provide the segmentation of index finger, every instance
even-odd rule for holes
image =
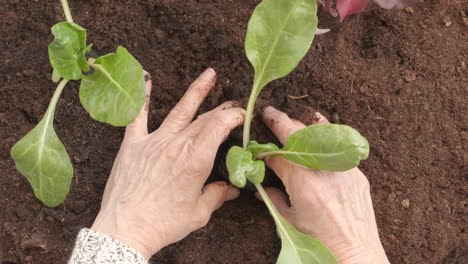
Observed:
[[[286,143],[288,137],[293,133],[301,129],[305,128],[305,125],[297,121],[291,120],[287,114],[278,110],[271,106],[269,106],[264,109],[263,114],[263,119],[265,123],[272,131],[278,139],[283,145]]]
[[[173,133],[177,133],[185,129],[191,122],[198,109],[203,101],[214,86],[216,79],[216,72],[211,68],[209,68],[198,77],[190,86],[187,91],[182,98],[172,110],[163,122],[160,129],[167,129]]]
[[[216,109],[199,117],[189,128],[192,132],[197,134],[195,145],[199,148],[206,151],[206,157],[211,160],[214,160],[219,147],[228,136],[233,129],[243,124],[245,116],[245,110],[238,107],[234,107],[221,110],[223,109]]]

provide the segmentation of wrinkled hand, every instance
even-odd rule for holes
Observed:
[[[283,183],[289,196],[277,189],[267,187],[266,191],[282,216],[301,231],[325,243],[333,252],[341,264],[360,264],[367,263],[372,264],[389,263],[379,238],[370,192],[369,182],[363,173],[357,168],[344,172],[333,172],[312,170],[293,163],[280,156],[273,156],[265,160],[268,166],[273,169]],[[289,118],[286,114],[268,106],[263,113],[264,121],[284,145],[288,136],[296,131],[305,127],[301,122]],[[317,112],[312,120],[313,124],[329,122]]]
[[[119,240],[138,251],[147,259],[163,247],[180,240],[193,231],[206,225],[212,213],[226,201],[236,198],[239,194],[238,189],[224,182],[216,182],[203,186],[211,172],[217,151],[232,129],[242,124],[245,112],[232,101],[223,104],[215,109],[200,116],[192,123],[192,120],[202,102],[216,82],[216,74],[213,69],[208,69],[190,86],[187,92],[163,122],[159,129],[149,134],[147,128],[149,97],[151,89],[151,80],[147,81],[147,101],[136,120],[127,127],[124,139],[116,159],[105,190],[100,211],[92,227],[94,231],[101,232]]]

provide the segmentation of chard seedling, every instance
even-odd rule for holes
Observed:
[[[55,39],[48,47],[49,59],[53,69],[52,80],[59,83],[54,93],[47,110],[40,123],[12,147],[11,155],[15,162],[17,170],[26,177],[33,189],[35,196],[45,204],[52,207],[57,206],[63,202],[69,192],[73,174],[72,164],[64,146],[56,134],[53,125],[55,110],[59,97],[69,80],[81,80],[79,95],[81,103],[91,116],[96,120],[116,126],[125,126],[134,120],[143,106],[146,96],[144,74],[142,67],[136,59],[123,47],[119,46],[116,52],[95,59],[86,57],[92,45],[87,45],[86,40],[87,31],[73,21],[70,9],[67,0],[61,0],[62,7],[67,21],[58,23],[51,28]],[[92,71],[89,75],[84,73]]]
[[[318,124],[309,126],[290,135],[285,145],[281,148],[272,143],[260,144],[255,141],[250,141],[250,129],[255,103],[260,92],[269,82],[285,76],[295,69],[310,48],[317,28],[317,5],[316,0],[263,0],[255,9],[249,22],[245,42],[245,48],[246,54],[255,71],[254,79],[250,96],[247,107],[243,133],[243,148],[235,146],[229,150],[226,163],[231,183],[236,186],[242,188],[249,181],[254,184],[265,203],[276,224],[282,243],[282,248],[276,264],[319,264],[338,263],[335,257],[329,249],[319,241],[302,233],[286,221],[279,213],[261,185],[265,174],[265,165],[262,159],[274,155],[280,155],[293,162],[308,168],[333,171],[344,171],[356,167],[362,159],[366,159],[369,152],[369,145],[366,139],[350,126],[331,124]]]

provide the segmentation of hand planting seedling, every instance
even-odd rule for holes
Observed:
[[[116,52],[95,59],[86,57],[86,53],[90,51],[92,45],[86,45],[86,30],[73,21],[70,9],[67,0],[61,0],[67,22],[59,22],[51,28],[55,39],[48,48],[50,62],[53,68],[52,78],[54,82],[59,82],[44,116],[37,126],[12,147],[11,155],[19,172],[24,175],[32,186],[35,196],[48,206],[55,207],[62,203],[69,192],[73,173],[73,168],[66,150],[54,131],[53,124],[55,110],[59,97],[69,80],[81,80],[80,90],[79,94],[81,103],[94,119],[116,126],[125,126],[134,120],[144,104],[146,95],[145,88],[144,71],[138,61],[123,47],[119,46]],[[91,74],[82,74],[91,70]]]
[[[356,167],[360,161],[367,158],[369,151],[369,145],[366,139],[352,128],[344,125],[320,124],[309,126],[290,135],[282,149],[272,143],[260,144],[255,141],[250,141],[250,129],[255,103],[260,92],[269,82],[287,75],[295,68],[310,48],[317,28],[317,5],[315,0],[264,0],[256,8],[249,22],[245,43],[246,54],[255,71],[253,84],[246,112],[243,134],[243,148],[235,146],[230,149],[227,156],[227,166],[231,183],[236,186],[242,188],[249,181],[254,184],[266,205],[275,222],[282,241],[282,248],[276,264],[286,264],[337,263],[336,259],[329,249],[319,241],[300,232],[286,221],[279,213],[261,185],[265,174],[265,164],[262,159],[275,155],[279,155],[295,163],[311,169],[334,171],[345,171]]]

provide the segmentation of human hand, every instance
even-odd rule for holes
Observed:
[[[187,92],[156,131],[148,134],[147,123],[151,80],[146,81],[147,101],[136,120],[127,127],[124,139],[114,164],[104,192],[101,209],[91,229],[106,234],[137,250],[147,259],[163,247],[180,240],[193,231],[206,225],[212,213],[226,201],[234,199],[240,194],[238,189],[224,182],[216,182],[203,186],[212,169],[218,147],[225,140],[232,129],[243,123],[245,111],[237,107],[235,102],[229,101],[211,111],[199,116],[193,123],[192,120],[202,102],[216,82],[216,74],[213,69],[208,69],[190,86]]]
[[[312,170],[293,163],[280,156],[272,156],[265,160],[268,165],[282,181],[289,196],[276,188],[266,188],[267,193],[283,217],[290,223],[306,234],[318,239],[328,246],[342,264],[364,264],[389,263],[380,241],[370,194],[369,182],[363,173],[357,168],[344,172],[333,172]],[[279,111],[272,107],[267,107],[263,114],[264,121],[270,128],[283,145],[286,141],[289,135],[305,127],[301,122],[291,119],[284,113]],[[329,123],[322,115],[317,112],[312,120],[312,124]]]

